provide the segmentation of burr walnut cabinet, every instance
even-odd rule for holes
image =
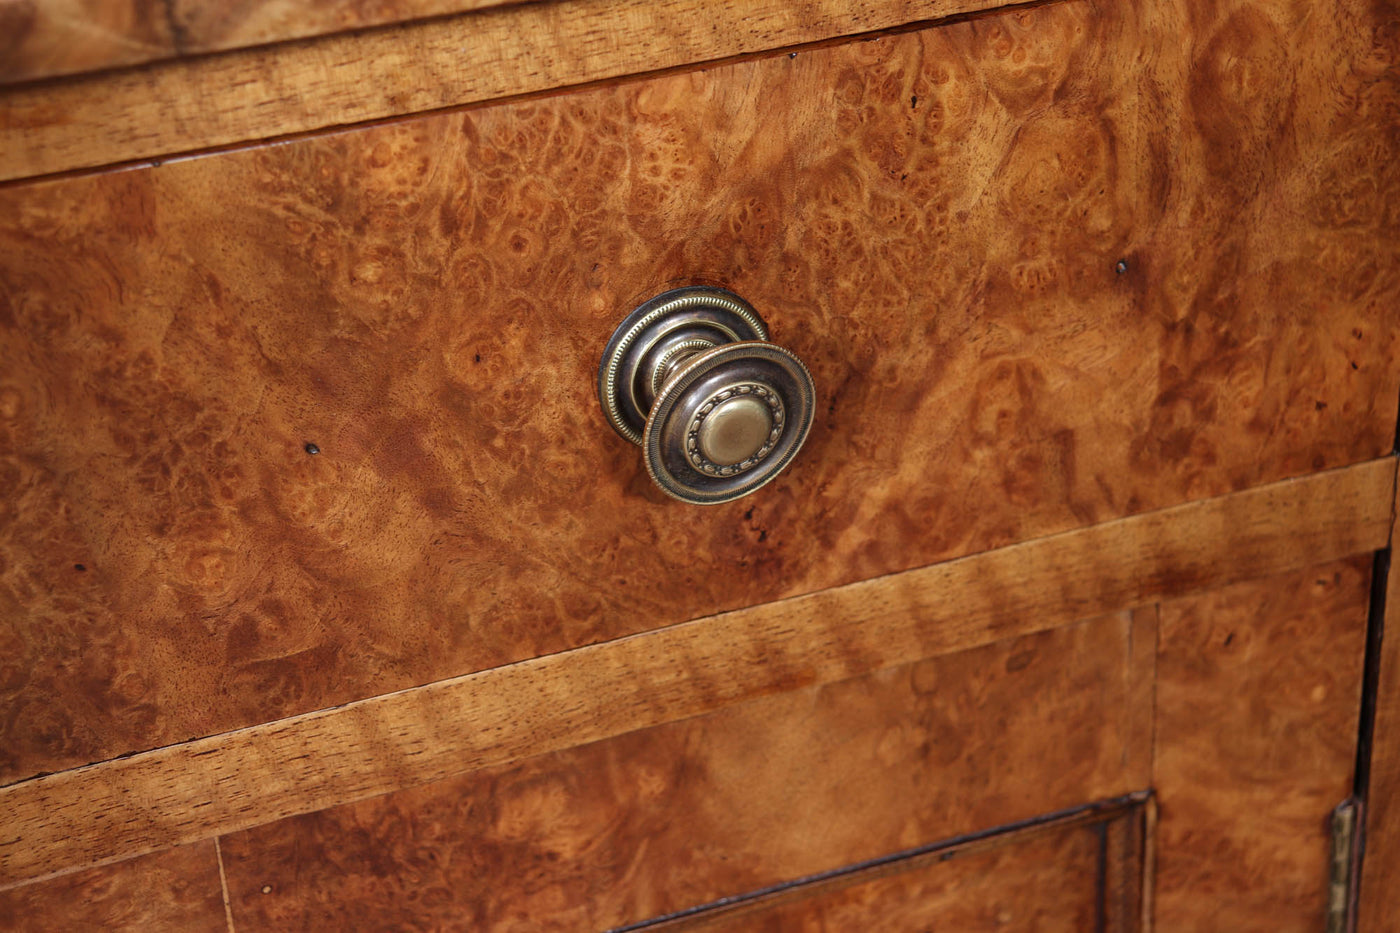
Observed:
[[[1385,634],[1400,395],[1400,8],[1388,0],[796,0],[543,0],[0,1],[0,928],[20,930],[1400,930],[1400,639]],[[594,388],[605,344],[623,316],[659,291],[715,285],[747,299],[816,385],[810,436],[785,472],[750,496],[710,507],[674,502],[653,485],[635,448],[611,430]]]

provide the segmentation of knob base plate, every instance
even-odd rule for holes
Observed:
[[[762,319],[748,303],[730,291],[710,286],[691,286],[665,291],[636,308],[621,322],[606,345],[598,373],[598,397],[614,431],[639,446],[652,401],[668,379],[676,374],[688,358],[714,347],[742,341],[767,340],[767,329]]]

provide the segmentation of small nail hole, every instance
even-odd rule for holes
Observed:
[[[87,569],[85,565],[81,563],[74,563],[74,570],[79,572],[83,572]]]
[[[307,442],[304,446],[305,452],[310,455],[316,455],[320,453],[320,448],[315,443]]]
[[[1121,259],[1116,263],[1115,268],[1116,272],[1121,275],[1128,271],[1129,266],[1126,260]]]

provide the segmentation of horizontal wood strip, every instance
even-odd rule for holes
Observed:
[[[0,886],[87,867],[437,780],[441,778],[708,712],[736,701],[804,685],[836,681],[904,662],[962,650],[1198,589],[1274,574],[1383,547],[1389,532],[1396,462],[1388,458],[1078,530],[912,571],[678,625],[318,712],[22,782],[0,790]]]
[[[519,0],[378,0],[372,4],[357,0],[247,0],[237,3],[215,0],[43,0],[37,3],[0,3],[0,84],[34,80],[330,34],[477,9],[512,5]]]
[[[575,0],[476,12],[397,27],[151,65],[132,71],[15,88],[0,97],[0,181],[157,157],[495,99],[749,54],[993,8],[1005,0],[748,0],[744,3],[714,4],[696,0]]]

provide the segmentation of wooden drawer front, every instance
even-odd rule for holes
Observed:
[[[1386,186],[1395,173],[1383,153],[1332,144],[1369,118],[1346,97],[1314,87],[1366,50],[1278,3],[1222,4],[1198,25],[1197,63],[1147,51],[1177,45],[1173,8],[1069,1],[895,36],[149,167],[0,190],[0,383],[6,499],[0,505],[1,776],[8,780],[265,721],[691,618],[917,566],[1035,536],[1383,454],[1395,422],[1395,328],[1383,326],[1400,275],[1385,242],[1353,236],[1353,219],[1323,211],[1302,184],[1339,185],[1363,155]],[[630,304],[670,282],[719,282],[750,298],[816,375],[822,408],[807,449],[785,478],[749,500],[701,511],[664,501],[649,485],[636,452],[610,434],[591,393],[601,343]],[[1180,75],[1269,54],[1276,40],[1306,63],[1294,115],[1296,156],[1197,168],[1199,152],[1250,151],[1280,109],[1269,95],[1188,95]]]

